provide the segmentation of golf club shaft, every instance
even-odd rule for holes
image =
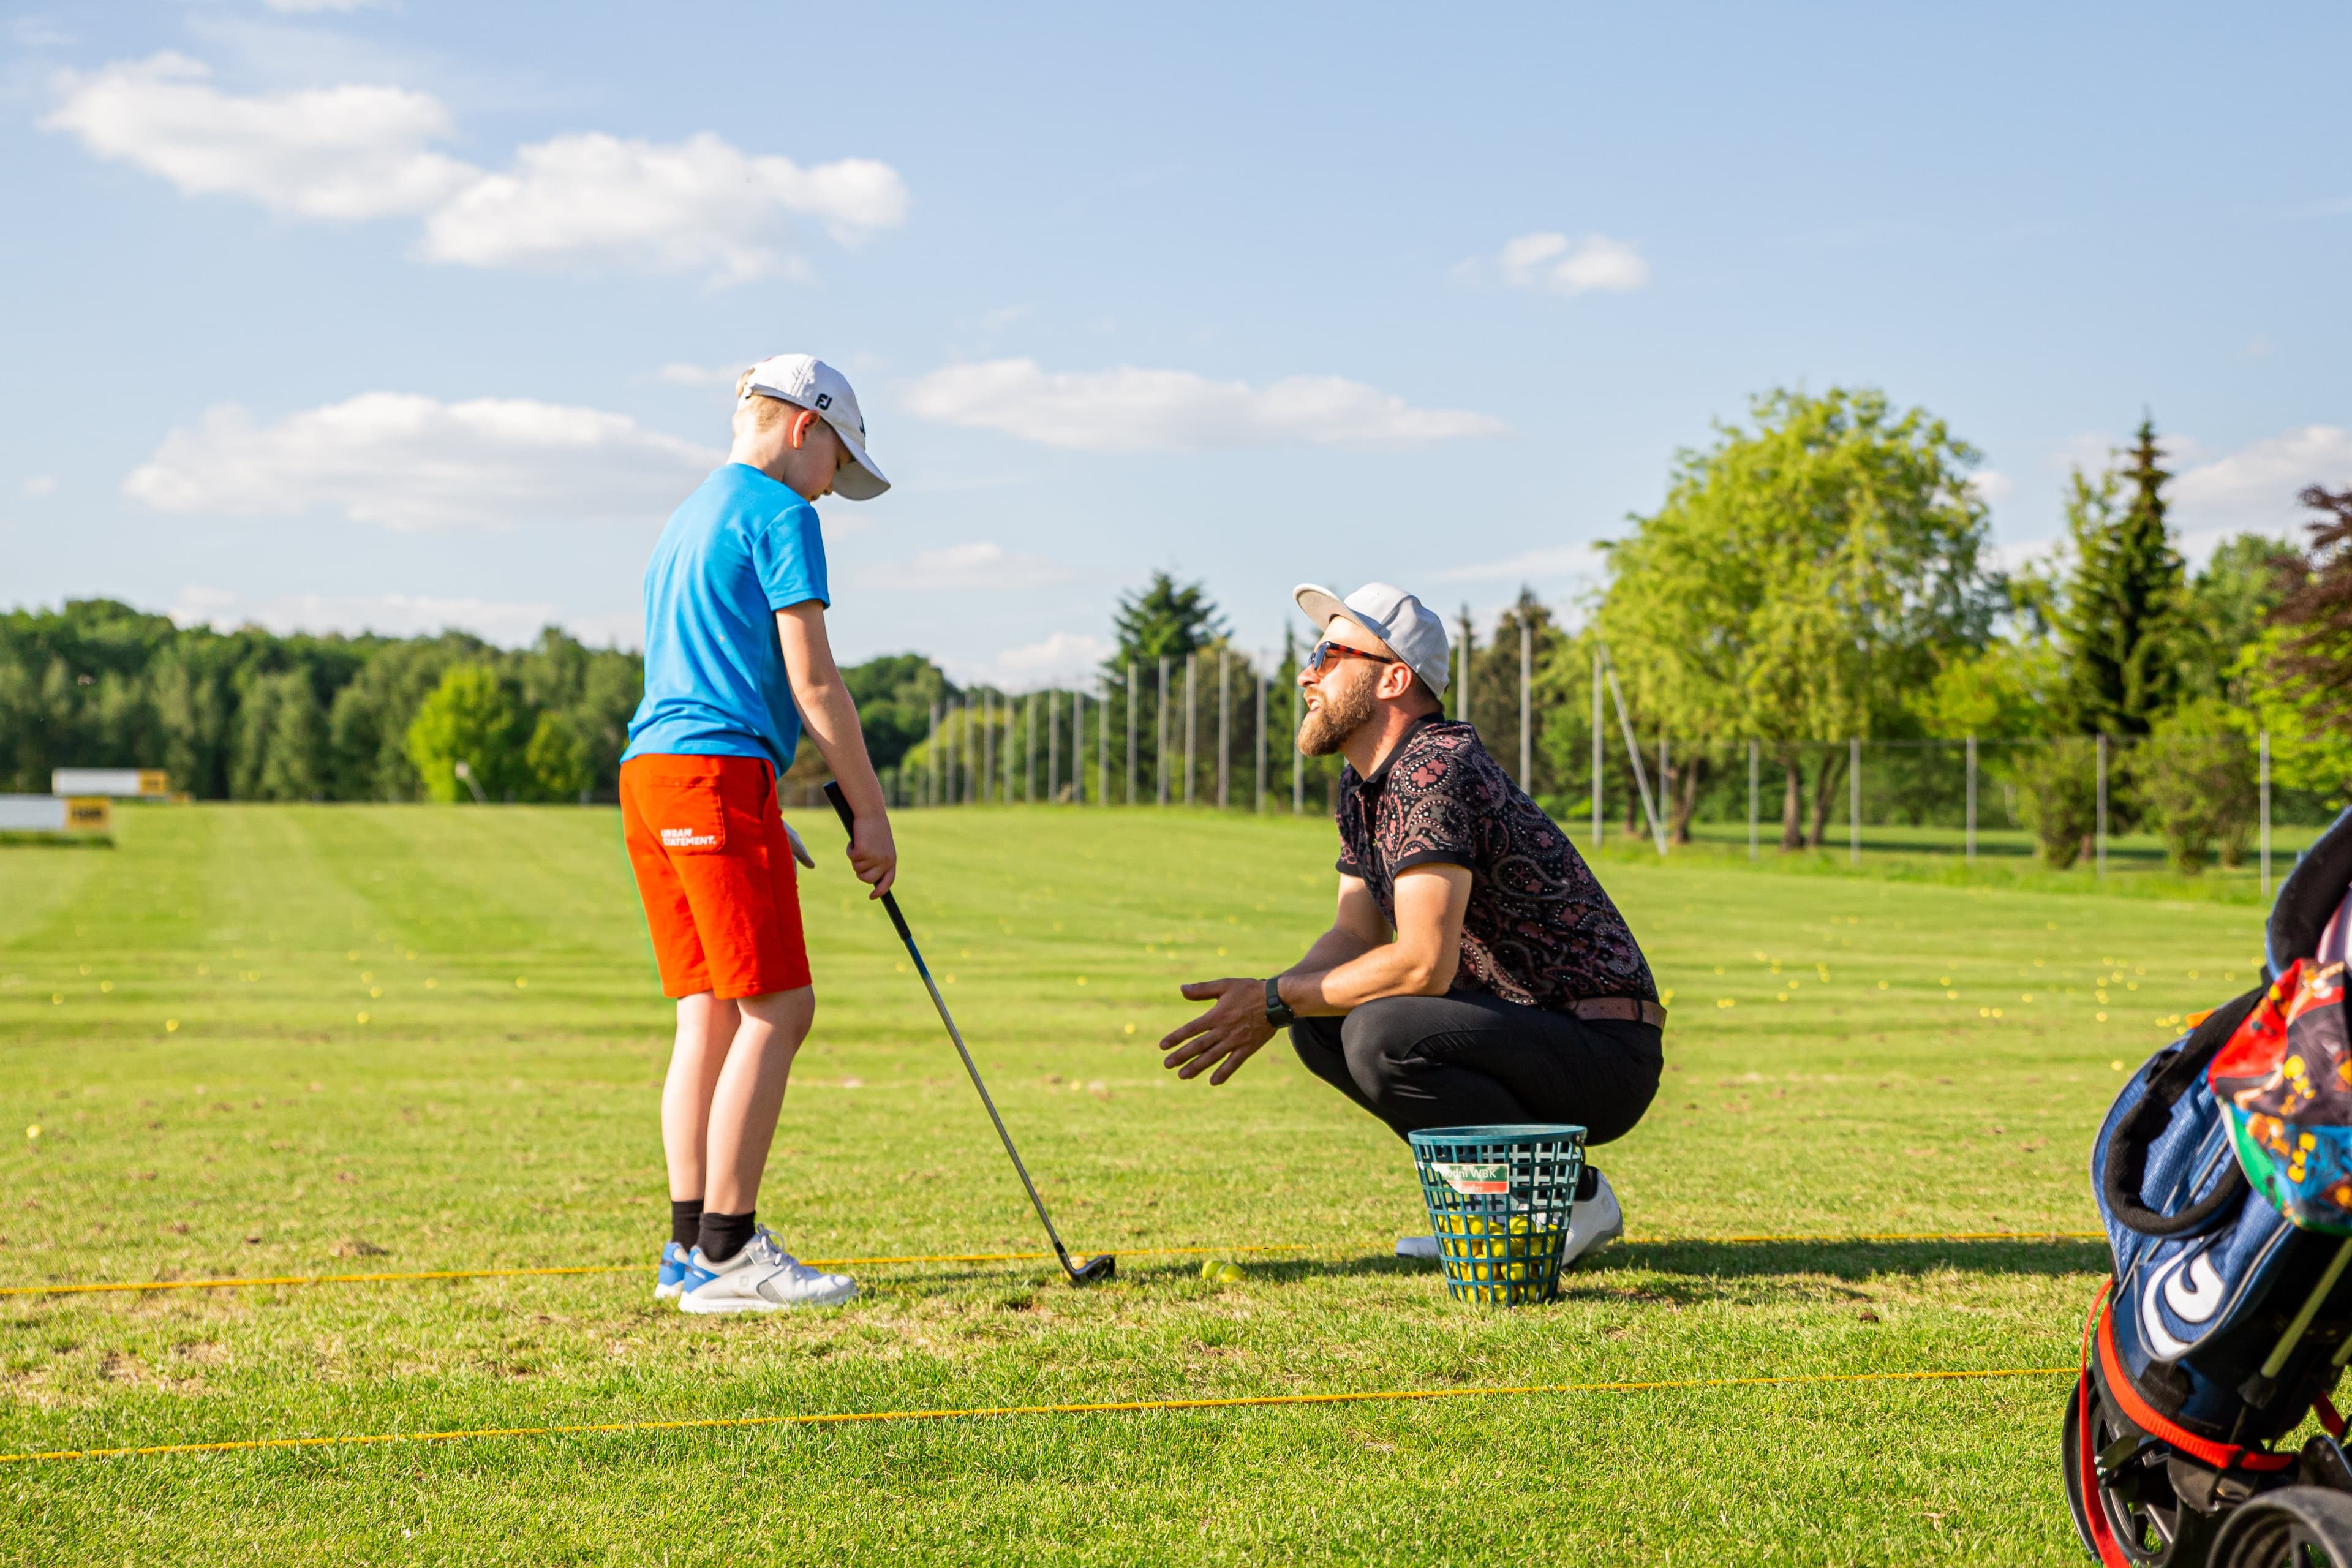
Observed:
[[[1043,1226],[1066,1271],[1076,1274],[1066,1247],[1058,1234],[935,981],[928,967],[892,893],[885,892],[881,900],[915,966]],[[827,782],[825,793],[847,831],[854,836],[855,816],[836,782]]]

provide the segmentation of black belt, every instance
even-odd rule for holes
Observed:
[[[1571,1004],[1570,1010],[1581,1020],[1638,1021],[1663,1027],[1666,1020],[1666,1010],[1658,1003],[1621,996],[1606,996],[1580,999]]]

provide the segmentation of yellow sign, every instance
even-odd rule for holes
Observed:
[[[172,793],[169,773],[163,770],[140,770],[138,776],[138,795],[142,798],[169,798]]]
[[[70,796],[66,799],[66,830],[76,832],[105,832],[111,829],[111,800],[104,796]]]

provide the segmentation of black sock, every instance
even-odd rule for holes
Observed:
[[[698,1244],[703,1205],[699,1199],[680,1201],[673,1198],[670,1202],[671,1220],[670,1240],[680,1247],[689,1249]]]
[[[748,1211],[740,1215],[726,1215],[706,1210],[701,1215],[698,1233],[700,1247],[707,1261],[714,1263],[725,1262],[740,1253],[754,1234],[756,1211]]]

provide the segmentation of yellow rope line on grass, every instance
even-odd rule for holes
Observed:
[[[999,1417],[1335,1405],[1549,1394],[1651,1392],[1740,1387],[2001,1379],[2079,1374],[2075,1367],[2024,1368],[1818,1374],[1350,1392],[907,1410],[678,1419],[321,1436],[278,1437],[44,1452],[0,1453],[0,1464],[559,1436],[846,1425]]]
[[[637,1271],[644,1264],[631,1264],[216,1278],[124,1282],[100,1282],[0,1287],[0,1298],[466,1279],[577,1276]],[[1658,1246],[1719,1244],[1826,1246],[1909,1241],[2046,1241],[2105,1239],[2102,1232],[1889,1233],[1836,1237],[1742,1235],[1715,1237],[1628,1237],[1627,1245]],[[851,1257],[803,1259],[812,1266],[831,1268],[1048,1260],[1056,1256],[1048,1250],[1022,1252]],[[1118,1252],[1123,1257],[1236,1255],[1307,1251],[1329,1247],[1330,1243],[1291,1243],[1227,1247],[1196,1246],[1128,1248]]]

